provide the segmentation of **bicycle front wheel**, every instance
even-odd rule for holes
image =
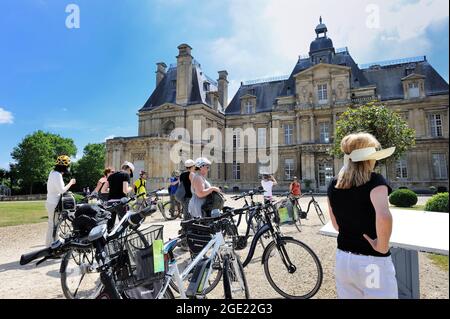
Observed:
[[[241,261],[237,255],[233,255],[231,256],[225,256],[223,265],[223,275],[224,295],[225,299],[250,299],[250,295],[247,282]]]
[[[320,207],[316,202],[314,205],[314,206],[317,214],[319,218],[319,219],[324,226],[326,223],[326,218]]]
[[[289,299],[308,299],[313,297],[320,289],[323,279],[323,271],[320,261],[314,252],[305,244],[297,240],[289,238],[282,238],[277,245],[274,240],[265,250],[264,268],[265,274],[271,286],[282,296]]]
[[[100,274],[96,270],[96,263],[93,250],[90,249],[86,250],[69,250],[63,258],[60,269],[62,289],[65,297],[68,299],[96,299],[100,294],[102,292],[103,286],[100,279]]]
[[[174,220],[178,218],[181,214],[181,210],[177,208],[179,207],[176,204],[173,210],[171,210],[171,203],[169,202],[165,202],[167,203],[161,204],[160,208],[161,212],[162,213],[165,220]]]

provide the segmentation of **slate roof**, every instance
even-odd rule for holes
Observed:
[[[166,74],[159,84],[155,89],[150,97],[144,105],[139,111],[148,111],[156,108],[166,103],[176,103],[176,91],[177,69],[175,66],[168,69]],[[188,103],[188,105],[199,104],[204,104],[212,107],[207,98],[207,92],[204,87],[204,82],[209,82],[209,91],[218,91],[217,85],[206,76],[201,69],[199,63],[194,63],[192,69],[192,88]],[[219,111],[223,113],[223,108],[219,105]]]
[[[381,100],[403,99],[404,97],[403,89],[401,80],[408,75],[407,70],[410,69],[409,72],[426,77],[425,78],[425,91],[427,96],[440,95],[449,93],[449,85],[429,63],[425,60],[421,62],[405,63],[387,66],[382,66],[378,68],[372,68],[364,69],[363,72],[366,77],[369,81],[377,86],[377,94],[381,96]]]
[[[256,113],[270,112],[272,110],[275,100],[277,97],[281,96],[281,93],[286,83],[287,82],[283,80],[249,85],[242,85],[226,109],[226,115],[236,115],[241,114],[241,97],[242,97],[248,94],[256,96],[257,106]]]

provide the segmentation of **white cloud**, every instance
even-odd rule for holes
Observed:
[[[11,112],[7,111],[4,109],[0,107],[0,124],[13,124],[14,117],[13,116]]]
[[[318,22],[319,16],[323,16],[324,22],[328,28],[328,35],[333,41],[336,48],[347,46],[358,64],[383,60],[422,55],[434,45],[426,37],[425,30],[434,22],[448,17],[449,3],[445,0],[352,0],[340,1],[330,0],[312,1],[272,0],[250,1],[231,0],[228,6],[230,23],[227,27],[230,32],[229,36],[216,38],[201,45],[209,50],[207,61],[201,61],[218,69],[227,69],[230,75],[230,96],[232,97],[241,81],[262,77],[281,75],[290,73],[300,54],[308,55],[310,42],[315,38],[314,30]],[[371,20],[379,12],[376,20],[380,24],[370,24]]]
[[[107,140],[115,138],[115,135],[110,135],[104,138],[104,142],[108,141]]]

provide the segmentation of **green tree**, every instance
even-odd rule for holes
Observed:
[[[415,146],[415,130],[411,129],[406,121],[401,118],[399,114],[389,109],[378,102],[371,102],[363,106],[353,109],[349,109],[341,115],[336,124],[336,133],[331,154],[339,158],[343,157],[340,147],[341,142],[344,137],[349,134],[363,132],[370,133],[376,137],[383,148],[387,148],[395,146],[396,150],[392,158],[382,161],[382,164],[386,164],[390,160],[394,160],[400,158],[408,150]]]
[[[21,180],[23,186],[28,188],[31,195],[33,192],[33,185],[38,182],[45,183],[51,170],[54,166],[56,158],[60,155],[65,155],[72,156],[76,155],[77,149],[72,139],[63,137],[51,133],[38,131],[30,135],[27,135],[18,146],[15,147],[11,155],[16,162],[14,166],[14,174],[16,180]]]
[[[84,149],[84,153],[82,158],[74,164],[73,169],[74,176],[77,181],[76,187],[80,190],[85,187],[89,187],[91,191],[95,188],[98,180],[103,174],[105,166],[105,160],[106,148],[104,143],[99,144],[88,144]]]

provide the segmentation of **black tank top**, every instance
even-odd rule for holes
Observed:
[[[379,186],[384,185],[388,187],[389,194],[393,191],[382,175],[373,172],[370,181],[362,186],[349,189],[336,189],[337,178],[333,180],[328,187],[328,195],[332,209],[339,227],[338,244],[338,249],[353,253],[371,256],[384,257],[390,256],[390,251],[386,254],[382,254],[374,250],[367,240],[362,235],[367,234],[371,239],[377,239],[376,228],[376,213],[370,198],[370,194],[373,189]]]

